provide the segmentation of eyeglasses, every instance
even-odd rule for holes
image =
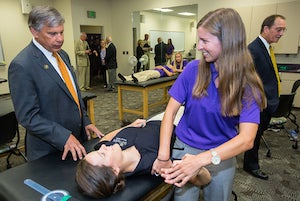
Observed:
[[[277,33],[282,32],[283,32],[283,33],[287,31],[287,28],[283,27],[278,27],[274,29],[277,31],[275,32],[279,32]]]

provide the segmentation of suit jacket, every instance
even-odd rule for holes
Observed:
[[[278,86],[277,81],[276,75],[274,70],[270,55],[269,55],[268,51],[263,43],[259,37],[257,37],[254,41],[249,44],[248,47],[251,53],[257,73],[258,73],[263,83],[264,89],[267,99],[267,106],[266,110],[270,113],[272,113],[277,109],[279,102]]]
[[[165,65],[166,61],[167,45],[163,42],[160,43],[156,45],[155,46],[155,50],[154,48],[155,53],[155,57],[154,58],[155,62],[155,66],[161,65]]]
[[[106,65],[107,69],[116,69],[117,67],[117,62],[116,57],[117,55],[116,48],[113,43],[110,43],[107,48],[106,51],[106,58],[105,56]]]
[[[12,99],[16,115],[19,122],[27,130],[26,141],[26,153],[29,160],[36,159],[55,151],[64,149],[64,146],[71,133],[80,141],[86,140],[85,130],[85,126],[91,123],[87,115],[76,80],[74,72],[67,53],[62,50],[58,52],[71,72],[75,82],[81,109],[81,116],[77,105],[62,79],[52,65],[38,48],[31,42],[28,46],[21,51],[13,60],[10,65],[8,71],[9,85]]]
[[[88,45],[87,41],[83,41],[79,40],[79,42],[78,40],[75,46],[76,62],[77,66],[84,67],[89,67],[90,65],[89,55],[86,54],[85,51],[90,49],[89,45]]]

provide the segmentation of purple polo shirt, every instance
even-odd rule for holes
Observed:
[[[167,76],[166,72],[162,69],[154,69],[156,70],[160,73],[160,77],[167,77]],[[173,70],[167,66],[162,66],[170,72],[173,72]]]
[[[183,60],[182,69],[186,68],[185,67],[188,63],[188,61],[187,60]],[[176,63],[176,68],[179,69],[180,69],[180,65],[177,65]],[[173,62],[172,60],[171,65],[174,65],[174,61]]]
[[[242,101],[242,110],[239,116],[231,117],[223,117],[221,114],[221,109],[219,93],[213,81],[218,75],[214,65],[210,64],[212,78],[207,89],[208,95],[200,98],[196,98],[192,96],[192,92],[198,72],[198,68],[199,60],[195,60],[190,62],[189,62],[185,69],[177,79],[169,92],[170,96],[180,103],[185,105],[184,113],[175,131],[176,134],[179,139],[190,146],[200,149],[207,150],[216,147],[233,138],[238,134],[237,125],[242,122],[249,122],[259,124],[260,120],[260,109],[254,99],[248,98],[248,102]],[[248,94],[253,92],[245,90]]]

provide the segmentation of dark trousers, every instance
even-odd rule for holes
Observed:
[[[102,78],[105,86],[106,84],[107,86],[107,79],[106,70],[106,66],[101,65],[100,68],[100,74],[102,74]]]
[[[260,145],[261,138],[264,132],[268,127],[271,118],[271,114],[268,112],[264,110],[264,111],[260,113],[260,122],[254,143],[254,144],[253,148],[249,150],[244,153],[244,159],[243,168],[247,170],[255,170],[260,169],[258,156],[258,152]]]

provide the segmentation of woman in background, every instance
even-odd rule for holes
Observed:
[[[137,62],[137,67],[135,72],[140,72],[141,68],[141,62],[139,60],[142,56],[144,54],[143,47],[143,40],[139,39],[138,41],[138,45],[136,49],[136,56],[138,63]]]
[[[106,66],[105,58],[106,54],[106,41],[103,39],[101,39],[100,44],[100,74],[102,74],[102,76],[104,84],[104,88],[107,88],[107,82],[106,69],[107,71]]]
[[[167,64],[169,63],[170,65],[173,59],[173,57],[174,49],[175,49],[173,43],[172,44],[172,40],[173,39],[169,38],[167,44],[166,59],[166,64]]]
[[[100,65],[99,74],[103,76],[102,77],[104,84],[104,88],[108,87],[107,86],[106,69],[105,57],[106,55],[106,43],[104,39],[101,39],[100,42],[100,48],[99,52],[100,54],[98,55],[98,52],[97,51],[93,52],[95,53],[97,57],[99,56],[100,60]]]
[[[175,60],[171,62],[171,66],[173,66],[173,70],[174,68],[176,72],[181,73],[186,65],[187,65],[188,61],[184,59],[183,58],[182,54],[180,52],[176,52],[178,53],[175,53]]]

